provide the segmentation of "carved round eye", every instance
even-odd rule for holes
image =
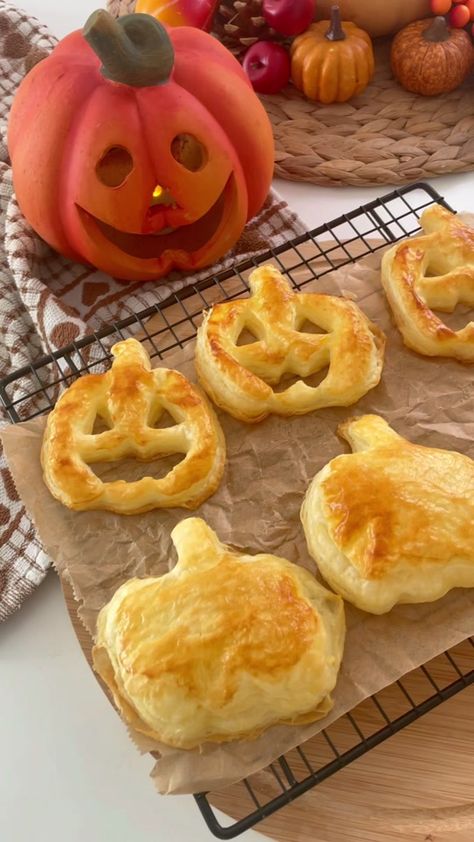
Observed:
[[[105,186],[112,187],[117,187],[123,184],[126,179],[133,169],[133,158],[126,148],[119,146],[113,146],[104,153],[96,165],[96,173],[99,179]]]
[[[191,172],[195,172],[203,168],[208,159],[208,155],[207,150],[201,142],[191,134],[179,134],[173,140],[171,146],[171,152],[175,160]]]

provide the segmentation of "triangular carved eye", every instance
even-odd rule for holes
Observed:
[[[109,425],[102,416],[98,413],[96,416],[91,434],[94,435],[99,435],[104,432],[110,429]]]
[[[113,188],[121,186],[132,171],[134,166],[133,158],[126,148],[119,146],[113,146],[106,151],[102,156],[96,166],[96,174],[103,185]]]
[[[241,332],[235,344],[238,346],[242,346],[252,344],[259,341],[257,336],[251,332],[248,328],[244,328]]]

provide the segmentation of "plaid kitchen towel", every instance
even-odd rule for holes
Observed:
[[[39,22],[11,4],[0,1],[0,58],[1,68],[0,135],[0,223],[2,227],[0,266],[1,297],[0,302],[0,378],[52,351],[108,323],[150,306],[188,283],[190,279],[181,277],[165,283],[120,284],[110,277],[62,258],[37,237],[22,217],[14,196],[6,140],[8,114],[15,91],[25,73],[54,47],[56,40]],[[18,496],[3,455],[0,459],[0,621],[5,620],[43,580],[49,563],[35,535],[35,530]],[[299,219],[272,192],[258,217],[249,224],[234,250],[218,268],[281,243],[305,230]],[[133,2],[111,1],[108,8],[116,15],[133,10]],[[0,424],[9,423],[5,413],[0,418]],[[27,412],[34,412],[34,405],[30,404]],[[17,397],[22,394],[19,382]]]

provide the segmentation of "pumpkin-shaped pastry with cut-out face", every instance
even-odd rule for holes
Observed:
[[[222,45],[205,32],[185,27],[169,30],[149,15],[132,14],[115,20],[104,9],[93,14],[83,29],[64,38],[49,57],[34,67],[21,84],[12,107],[8,136],[16,195],[22,211],[34,229],[53,247],[72,259],[91,264],[119,278],[129,280],[147,280],[162,277],[173,268],[192,270],[212,264],[234,246],[247,220],[260,210],[269,189],[273,170],[273,143],[270,122],[237,61]]]
[[[474,307],[474,229],[457,216],[440,205],[432,205],[423,212],[420,221],[423,233],[398,243],[384,255],[382,263],[382,284],[395,321],[406,346],[419,353],[429,356],[452,357],[464,363],[474,364],[474,320],[466,314],[466,324],[456,330],[447,325],[435,311],[453,313],[459,305],[469,308]]]
[[[153,369],[143,344],[132,338],[115,344],[112,348],[114,359],[111,369],[103,374],[87,374],[79,378],[62,394],[47,420],[41,454],[44,480],[52,495],[70,509],[81,511],[102,509],[128,515],[150,511],[155,508],[176,507],[195,508],[215,492],[222,477],[225,459],[225,440],[218,421],[205,398],[180,372],[160,367]],[[130,481],[119,479],[104,481],[96,475],[91,464],[121,462],[127,459],[150,463],[147,475],[138,480]],[[183,458],[164,476],[158,477],[152,463],[163,456],[179,455]],[[160,422],[167,413],[175,423],[162,429]],[[107,428],[99,433],[94,432],[96,420]]]
[[[201,384],[215,404],[239,420],[251,423],[261,421],[271,413],[283,416],[299,415],[330,406],[347,406],[355,402],[380,382],[386,338],[381,330],[369,320],[354,302],[341,297],[310,292],[300,293],[294,292],[288,280],[274,266],[266,265],[253,271],[249,278],[250,298],[216,304],[206,313],[197,335],[195,365]],[[240,344],[247,330],[253,341]],[[288,382],[291,377],[297,378],[292,384]]]

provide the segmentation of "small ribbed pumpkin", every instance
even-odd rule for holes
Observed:
[[[291,72],[293,83],[306,97],[324,104],[342,103],[363,92],[372,78],[374,70],[374,56],[370,36],[351,22],[341,22],[339,6],[333,6],[331,10],[331,21],[324,21],[311,25],[308,30],[294,40],[291,49]]]
[[[460,86],[472,69],[474,53],[470,36],[465,30],[449,28],[444,17],[439,16],[434,19],[427,19],[410,24],[397,35],[392,43],[391,56],[391,63],[393,75],[405,89],[414,93],[431,96],[449,92]]]

